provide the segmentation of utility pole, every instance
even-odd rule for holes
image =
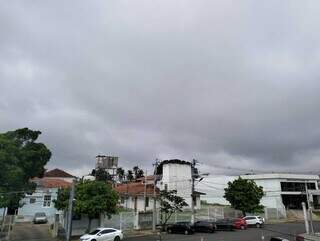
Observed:
[[[75,188],[75,184],[73,180],[71,187],[70,195],[69,197],[68,210],[68,214],[67,219],[68,217],[67,228],[67,241],[71,241],[72,229],[72,214],[73,204]]]
[[[194,159],[193,159],[191,167],[191,186],[192,184],[191,191],[191,223],[193,224],[195,221],[195,216],[194,199],[195,184],[194,186],[195,179],[194,170],[196,164],[196,160]]]
[[[146,212],[146,206],[147,192],[147,169],[146,169],[144,177],[144,212]]]
[[[311,204],[310,197],[309,195],[307,182],[305,180],[305,189],[307,201],[308,209],[307,208],[308,216],[307,214],[310,230],[311,228],[311,234],[314,234],[314,229],[313,224],[312,213],[313,215]]]
[[[302,202],[302,205],[304,217],[305,225],[306,233],[309,234],[310,234],[309,227],[308,217],[307,213],[306,206],[305,202]]]
[[[158,165],[158,161],[156,160],[155,164],[153,165],[155,170],[154,172],[154,176],[153,191],[153,215],[152,230],[155,231],[156,231],[156,221],[157,217],[156,206],[157,197],[156,199],[156,191],[157,175],[156,170]]]

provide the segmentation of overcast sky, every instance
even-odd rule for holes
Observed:
[[[319,1],[282,1],[174,0],[46,1],[42,0],[26,1],[9,0],[0,5],[0,132],[25,127],[43,131],[41,140],[54,152],[48,168],[59,167],[78,175],[86,173],[95,166],[95,154],[119,155],[121,165],[127,168],[137,164],[150,170],[155,159],[179,158],[190,160],[196,157],[202,164],[202,169],[214,173],[222,173],[227,170],[215,169],[215,164],[247,169],[301,171],[320,170],[320,60]]]

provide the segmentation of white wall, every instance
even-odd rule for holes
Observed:
[[[184,164],[167,163],[163,165],[163,171],[162,180],[160,184],[160,189],[163,190],[167,184],[168,190],[177,190],[177,194],[185,199],[189,206],[191,206],[191,193],[192,189],[191,174],[191,166],[186,164]]]

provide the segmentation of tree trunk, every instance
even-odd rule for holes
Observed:
[[[92,219],[90,218],[89,217],[88,228],[88,232],[92,231],[91,230],[91,223]]]
[[[246,215],[246,212],[244,211],[242,211],[243,217],[247,216]]]

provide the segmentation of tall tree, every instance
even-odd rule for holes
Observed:
[[[229,201],[232,207],[242,211],[243,215],[246,215],[247,212],[253,213],[254,212],[259,212],[263,211],[263,206],[259,203],[264,194],[262,186],[257,186],[257,184],[252,180],[243,179],[240,177],[234,181],[228,183],[228,187],[224,189],[225,191],[224,198]]]
[[[177,191],[175,190],[169,190],[171,191],[166,190],[162,190],[159,197],[160,199],[160,203],[161,221],[162,229],[164,230],[167,223],[173,213],[178,212],[182,212],[183,208],[184,207],[189,205],[186,203],[184,198],[177,195]]]
[[[75,193],[74,212],[77,214],[83,214],[87,215],[89,219],[88,225],[88,229],[90,232],[92,219],[100,217],[100,214],[104,214],[109,217],[117,212],[117,205],[119,197],[117,193],[113,190],[111,186],[101,181],[82,181],[76,185],[75,189]],[[67,210],[68,205],[69,191],[68,189],[62,189],[58,191],[58,195],[57,200],[54,200],[55,207],[59,210]]]
[[[50,159],[51,153],[49,149],[42,143],[36,141],[42,132],[31,130],[27,128],[19,129],[0,134],[0,192],[5,194],[0,196],[0,207],[7,207],[11,210],[17,209],[20,205],[20,201],[24,196],[26,192],[32,192],[35,188],[35,184],[30,182],[30,179],[36,177],[41,177],[45,171],[44,167]]]
[[[132,170],[133,170],[134,176],[135,179],[139,178],[144,177],[144,171],[137,166],[134,166]]]
[[[126,174],[127,181],[131,181],[135,178],[134,177],[132,170],[128,170],[127,175]]]
[[[103,168],[99,168],[97,169],[93,169],[91,175],[95,176],[96,180],[98,181],[102,181],[106,182],[109,181],[113,181],[113,177],[104,169]]]
[[[124,182],[123,181],[125,177],[125,172],[123,168],[119,167],[118,167],[116,171],[117,177],[118,175],[118,179],[120,182]]]

